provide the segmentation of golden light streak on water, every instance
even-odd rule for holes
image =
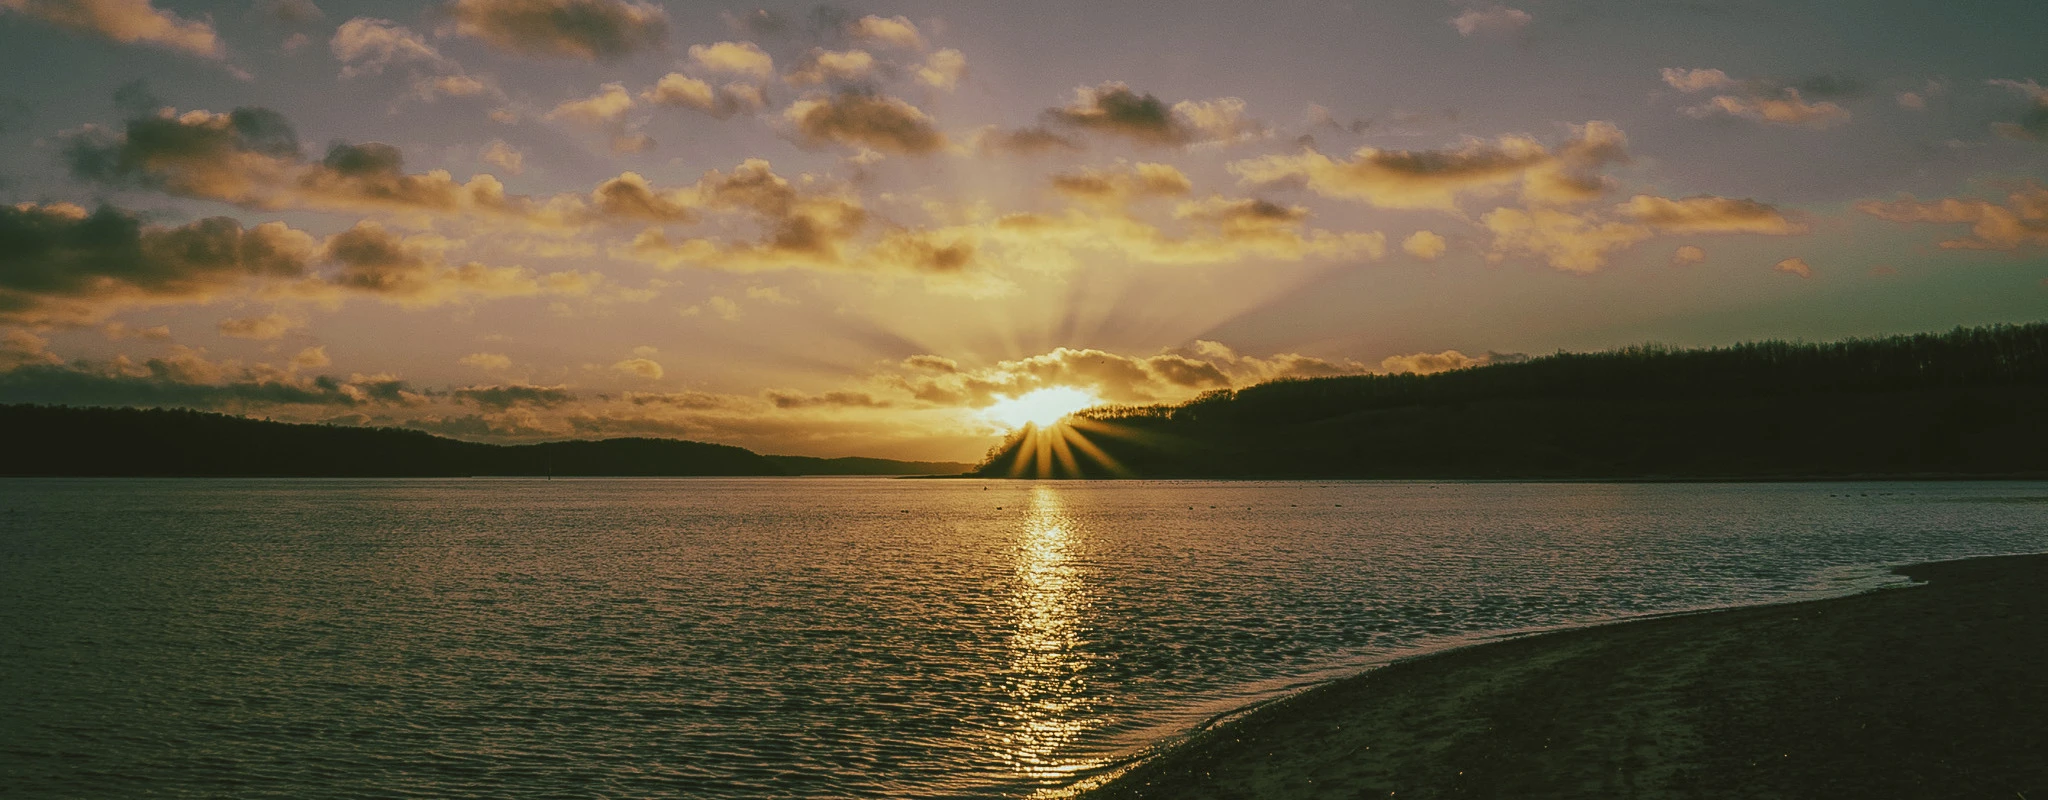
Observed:
[[[1039,780],[1065,777],[1097,765],[1060,757],[1091,726],[1095,701],[1078,649],[1083,644],[1090,601],[1085,576],[1076,558],[1081,533],[1067,515],[1059,488],[1042,485],[1033,488],[1016,549],[1016,581],[1012,596],[1013,632],[1009,642],[1006,721],[1000,747],[1011,768],[1023,776]]]

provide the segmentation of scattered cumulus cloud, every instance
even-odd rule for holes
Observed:
[[[222,337],[257,340],[273,340],[282,338],[299,327],[299,323],[291,317],[274,312],[260,316],[221,319],[217,324],[217,331]]]
[[[918,83],[937,89],[953,90],[967,73],[967,61],[963,53],[956,49],[946,48],[932,53],[916,71],[916,79]]]
[[[1066,106],[1045,111],[1046,119],[1071,128],[1120,136],[1144,145],[1174,147],[1196,144],[1227,144],[1265,136],[1269,129],[1244,115],[1244,101],[1231,97],[1202,101],[1181,101],[1170,106],[1152,94],[1137,92],[1124,83],[1112,81],[1093,87],[1078,87],[1073,100]]]
[[[869,148],[884,153],[908,155],[922,155],[938,151],[946,145],[946,138],[923,111],[898,98],[854,92],[840,92],[832,95],[816,95],[797,101],[788,108],[783,117],[793,126],[800,143],[814,147],[832,144]]]
[[[1810,265],[1802,258],[1795,257],[1782,260],[1774,265],[1773,270],[1794,275],[1803,279],[1812,279],[1813,271]]]
[[[1511,33],[1521,30],[1533,21],[1533,16],[1522,10],[1501,6],[1493,6],[1488,8],[1467,10],[1448,21],[1462,36],[1469,37],[1477,35]]]
[[[668,20],[660,6],[629,0],[453,0],[442,8],[456,35],[477,39],[499,50],[524,56],[562,58],[590,61],[610,61],[663,46],[667,38]]]
[[[924,38],[917,26],[904,16],[886,18],[870,15],[854,21],[848,28],[848,33],[855,39],[880,43],[907,50],[921,50],[925,48]]]
[[[209,59],[224,59],[225,52],[216,29],[210,22],[185,18],[173,12],[154,7],[150,0],[0,0],[0,11],[19,14],[78,33],[98,36],[118,43],[148,45]]]
[[[691,61],[701,68],[713,72],[747,75],[757,78],[767,78],[772,76],[775,70],[773,58],[754,43],[725,41],[707,45],[692,45],[688,51]]]
[[[1959,225],[1970,225],[1968,235],[1942,241],[1939,246],[1946,249],[2014,251],[2022,248],[2048,246],[2048,188],[2031,182],[2011,191],[2003,204],[1978,198],[1958,197],[1923,203],[1907,195],[1892,201],[1864,201],[1856,204],[1856,210],[1893,222]]]
[[[1447,249],[1447,243],[1443,236],[1427,230],[1418,230],[1403,241],[1402,249],[1413,257],[1426,261],[1432,261],[1441,257]]]
[[[1681,108],[1682,113],[1698,118],[1729,116],[1775,124],[1813,129],[1824,129],[1848,123],[1853,116],[1849,110],[1831,100],[1806,98],[1800,86],[1783,86],[1771,80],[1736,80],[1720,69],[1666,68],[1660,74],[1666,84],[1682,92],[1726,91],[1700,104]],[[1830,94],[1846,94],[1854,91],[1853,81],[1824,77],[1805,82],[1806,91]]]

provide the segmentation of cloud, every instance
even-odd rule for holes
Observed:
[[[275,222],[245,229],[238,221],[225,217],[207,218],[176,227],[146,225],[137,217],[106,205],[93,212],[67,204],[41,205],[28,203],[0,207],[0,320],[32,324],[77,324],[94,321],[125,308],[168,303],[202,302],[216,296],[240,292],[255,284],[304,278],[314,253],[313,239],[306,234]]]
[[[800,141],[805,145],[815,147],[830,143],[869,148],[880,152],[910,155],[928,154],[944,147],[947,141],[926,114],[905,101],[893,97],[852,92],[842,92],[827,96],[813,96],[796,102],[785,113],[785,119],[794,125]]]
[[[745,289],[745,294],[749,299],[756,300],[776,305],[795,305],[798,301],[783,294],[778,287],[769,286],[765,287],[759,286],[752,286]]]
[[[449,264],[442,259],[440,249],[446,242],[430,235],[408,237],[393,233],[377,223],[366,221],[328,238],[320,250],[325,259],[340,268],[329,280],[333,287],[407,306],[433,306],[475,297],[504,297],[587,292],[588,278],[577,273],[563,272],[541,275],[522,267],[494,267],[475,262]]]
[[[1477,357],[1469,356],[1457,350],[1447,350],[1439,353],[1420,353],[1390,356],[1380,362],[1381,371],[1392,374],[1410,373],[1424,375],[1482,366],[1490,363],[1492,354],[1485,354]]]
[[[1481,34],[1499,34],[1516,32],[1528,25],[1534,18],[1526,12],[1504,6],[1493,6],[1489,8],[1467,10],[1448,21],[1462,36],[1469,37]]]
[[[1243,100],[1231,97],[1202,101],[1182,101],[1170,107],[1153,95],[1134,91],[1124,83],[1111,81],[1095,87],[1078,87],[1073,102],[1064,107],[1046,110],[1045,116],[1053,122],[1081,129],[1126,137],[1144,145],[1173,147],[1207,143],[1227,144],[1267,135],[1266,127],[1243,116]]]
[[[1594,217],[1548,208],[1521,209],[1501,208],[1487,213],[1481,219],[1481,224],[1494,234],[1493,251],[1498,254],[1524,254],[1542,257],[1551,267],[1568,272],[1589,273],[1604,267],[1609,254],[1651,237],[1654,233],[1648,226],[1600,220]]]
[[[1904,223],[1970,224],[1970,235],[1940,242],[1940,247],[1947,249],[2015,251],[2023,248],[2048,246],[2048,189],[2038,184],[2029,183],[2010,192],[2004,205],[1977,198],[1946,198],[1923,204],[1907,194],[1892,202],[1865,201],[1855,204],[1856,210],[1890,221]]]
[[[497,167],[514,176],[522,174],[524,170],[524,156],[522,152],[501,139],[494,139],[479,152],[479,159],[483,162]]]
[[[1790,126],[1823,129],[1846,123],[1853,117],[1850,111],[1832,101],[1809,102],[1802,93],[1802,89],[1822,96],[1854,94],[1858,87],[1857,82],[1848,79],[1825,77],[1809,80],[1798,86],[1781,86],[1770,80],[1737,81],[1719,69],[1689,69],[1667,68],[1660,73],[1663,81],[1675,89],[1690,93],[1712,90],[1734,90],[1740,93],[1716,95],[1703,104],[1681,108],[1682,113],[1698,118],[1725,115]]]
[[[1083,149],[1082,144],[1074,138],[1063,135],[1044,127],[1032,127],[1005,131],[991,126],[978,131],[972,139],[971,146],[974,151],[987,155],[1012,154],[1031,156],[1052,152],[1076,152]]]
[[[452,21],[454,34],[478,39],[502,51],[526,56],[568,58],[589,61],[609,61],[662,46],[666,42],[668,22],[664,11],[659,6],[628,0],[453,0],[442,8]]]
[[[622,360],[612,365],[611,369],[626,374],[649,380],[657,380],[664,376],[664,371],[661,365],[651,359],[642,357],[635,357]]]
[[[766,106],[766,99],[760,88],[746,83],[735,82],[716,87],[705,81],[678,73],[669,73],[640,95],[641,99],[653,104],[696,109],[721,120],[739,113],[752,113]]]
[[[1677,248],[1674,252],[1671,263],[1675,266],[1685,266],[1702,262],[1706,257],[1706,252],[1698,246],[1687,245]]]
[[[662,223],[695,221],[702,201],[697,192],[687,190],[663,191],[656,190],[637,172],[626,172],[601,184],[591,193],[591,203],[596,212],[608,218]]]
[[[905,360],[902,370],[879,374],[871,380],[875,386],[906,394],[914,401],[929,405],[983,408],[1003,397],[1014,397],[1042,388],[1071,387],[1088,390],[1112,405],[1169,402],[1188,399],[1204,391],[1239,387],[1276,380],[1364,373],[1370,371],[1365,365],[1350,361],[1334,361],[1293,353],[1278,354],[1265,359],[1241,355],[1220,343],[1199,340],[1187,347],[1165,350],[1150,356],[1128,356],[1095,349],[1060,348],[1041,355],[999,362],[977,369],[962,368],[952,360],[926,354]]]
[[[273,312],[262,316],[237,318],[227,318],[217,321],[217,331],[222,337],[258,340],[272,340],[281,338],[299,326],[297,321],[285,315]]]
[[[1753,200],[1701,195],[1676,200],[1648,195],[1638,195],[1605,211],[1572,212],[1550,208],[1498,209],[1483,216],[1480,222],[1494,234],[1493,256],[1528,255],[1541,257],[1555,269],[1586,274],[1604,267],[1610,255],[1660,233],[1736,233],[1783,235],[1804,233],[1809,229],[1774,206]]]
[[[37,361],[0,371],[0,402],[109,406],[180,407],[244,413],[291,409],[310,409],[325,413],[337,408],[387,408],[419,405],[430,398],[403,381],[385,375],[354,375],[345,380],[326,375],[304,376],[295,371],[325,360],[325,351],[317,347],[302,351],[285,367],[208,359],[203,351],[173,345],[165,356],[137,361],[121,355],[105,360],[76,359],[67,362]]]
[[[1848,122],[1852,115],[1848,110],[1832,102],[1809,103],[1802,98],[1798,88],[1786,88],[1777,97],[1742,97],[1730,95],[1716,96],[1705,104],[1684,109],[1685,113],[1697,117],[1711,116],[1717,113],[1772,123],[1817,129],[1823,129]]]
[[[877,42],[904,49],[921,50],[926,46],[918,27],[904,16],[886,18],[870,15],[854,21],[847,29],[848,34],[856,39]]]
[[[938,89],[953,90],[968,71],[966,57],[958,50],[949,48],[936,51],[929,56],[923,65],[918,68],[915,76],[918,83]]]
[[[500,371],[510,369],[512,365],[512,360],[504,354],[479,352],[466,355],[457,360],[459,364],[486,371]]]
[[[878,63],[872,55],[863,50],[831,51],[819,49],[812,52],[802,67],[786,76],[785,80],[791,84],[804,85],[833,82],[848,83],[865,80],[877,69]]]
[[[1688,93],[1718,89],[1735,88],[1742,85],[1721,69],[1700,69],[1666,68],[1661,71],[1661,77],[1666,84],[1677,90]]]
[[[1809,227],[1789,218],[1779,208],[1754,200],[1701,195],[1676,200],[1647,195],[1637,195],[1616,208],[1623,214],[1636,221],[1651,225],[1663,232],[1727,232],[1781,235],[1804,233]]]
[[[211,22],[187,19],[169,11],[155,8],[149,0],[0,0],[0,11],[18,13],[72,31],[101,37],[124,44],[143,44],[216,60],[224,58],[226,53]]]
[[[1896,94],[1895,99],[1898,106],[1903,109],[1915,111],[1926,110],[1926,98],[1918,92],[1904,91]]]
[[[644,231],[630,247],[616,254],[670,267],[692,265],[731,269],[773,269],[795,267],[837,268],[850,266],[847,249],[867,221],[867,213],[856,197],[844,193],[803,191],[775,172],[766,160],[748,159],[728,174],[714,170],[706,173],[690,191],[669,196],[675,207],[706,210],[737,215],[751,220],[761,229],[762,237],[749,243],[697,237],[674,242],[657,230]]]
[[[466,75],[460,65],[442,54],[419,34],[388,20],[358,17],[342,24],[330,40],[330,51],[343,65],[340,77],[347,78],[380,74],[393,64],[405,64],[412,68],[413,95],[424,101],[431,101],[441,96],[465,96],[490,95],[502,99],[501,93],[481,80]]]
[[[2000,122],[1992,124],[1995,132],[2008,138],[2026,141],[2048,141],[2048,88],[2031,79],[2024,82],[2005,79],[1995,79],[1986,82],[1990,85],[2002,87],[2017,92],[2031,101],[2029,111],[2017,122]]]
[[[334,144],[319,162],[305,160],[294,131],[284,116],[266,108],[244,107],[225,114],[196,110],[182,113],[166,108],[128,120],[120,134],[90,127],[66,141],[65,157],[75,178],[117,185],[137,185],[179,196],[213,200],[256,209],[277,209],[418,211],[448,214],[472,211],[531,216],[538,212],[521,198],[508,197],[501,182],[486,174],[458,184],[445,169],[418,174],[404,173],[401,151],[385,143]]]
[[[555,408],[574,402],[578,397],[565,386],[537,386],[521,384],[504,385],[481,385],[454,389],[450,394],[456,400],[492,410],[504,410],[516,407]]]
[[[1795,257],[1783,260],[1774,265],[1774,270],[1795,275],[1803,279],[1812,279],[1812,270],[1809,264],[1802,258]]]
[[[112,341],[119,341],[131,339],[154,341],[169,341],[173,338],[167,325],[161,325],[144,328],[134,328],[120,322],[116,321],[107,323],[101,326],[101,331],[106,338]]]
[[[1426,261],[1433,261],[1442,256],[1448,247],[1443,236],[1427,230],[1418,230],[1402,242],[1403,250],[1416,258]]]
[[[785,390],[769,390],[762,395],[778,409],[820,408],[888,408],[894,404],[866,392],[848,391],[832,391],[814,395]]]
[[[451,64],[439,51],[418,34],[389,20],[359,17],[343,23],[330,40],[330,49],[335,58],[343,63],[342,78],[380,74],[388,66],[399,63],[421,63],[436,67],[447,66]]]
[[[621,83],[614,82],[602,85],[597,93],[586,97],[563,102],[547,113],[546,118],[552,120],[561,119],[597,125],[613,124],[634,107],[633,99]]]
[[[760,79],[772,76],[775,70],[772,57],[752,42],[732,42],[728,41],[705,45],[694,45],[689,48],[689,58],[699,66],[709,71],[750,75]]]
[[[293,369],[315,369],[330,366],[332,362],[326,351],[324,346],[311,346],[303,349],[290,360],[289,367]]]
[[[1532,138],[1516,135],[1503,136],[1491,142],[1471,138],[1455,149],[1407,151],[1362,147],[1348,160],[1336,160],[1310,148],[1297,155],[1271,155],[1229,163],[1228,169],[1247,184],[1300,183],[1322,196],[1357,199],[1379,207],[1455,210],[1460,193],[1492,193],[1520,182],[1526,200],[1566,204],[1594,199],[1611,189],[1611,182],[1599,173],[1605,166],[1628,161],[1626,136],[1610,122],[1594,121],[1572,127],[1572,136],[1554,152]]]
[[[1190,178],[1170,164],[1140,162],[1132,166],[1114,170],[1085,168],[1077,172],[1053,175],[1050,183],[1056,192],[1070,198],[1122,207],[1132,200],[1143,197],[1187,195],[1192,189]]]

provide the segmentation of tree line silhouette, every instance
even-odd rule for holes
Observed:
[[[1212,391],[1180,405],[1096,407],[1069,418],[1067,431],[1014,431],[975,471],[984,476],[1109,477],[1597,478],[1724,478],[2048,474],[2048,322],[1812,344],[1772,340],[1696,350],[1643,345],[1596,353],[1571,353],[1433,374],[1364,375],[1272,382],[1242,389]],[[1092,447],[1060,447],[1052,441],[1079,437]]]
[[[450,477],[455,476],[764,476],[811,474],[916,474],[963,471],[967,465],[863,459],[829,459],[761,455],[740,447],[681,440],[632,438],[498,445],[459,441],[412,430],[320,424],[289,424],[181,409],[85,408],[32,405],[5,405],[0,408],[0,476]]]

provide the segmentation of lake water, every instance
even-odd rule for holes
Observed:
[[[1222,711],[1391,657],[1485,633],[1591,622],[1629,615],[1853,591],[1879,581],[1872,565],[2048,549],[2048,483],[1681,485],[923,481],[872,479],[646,480],[0,480],[0,784],[22,797],[1022,797],[1062,787]]]

